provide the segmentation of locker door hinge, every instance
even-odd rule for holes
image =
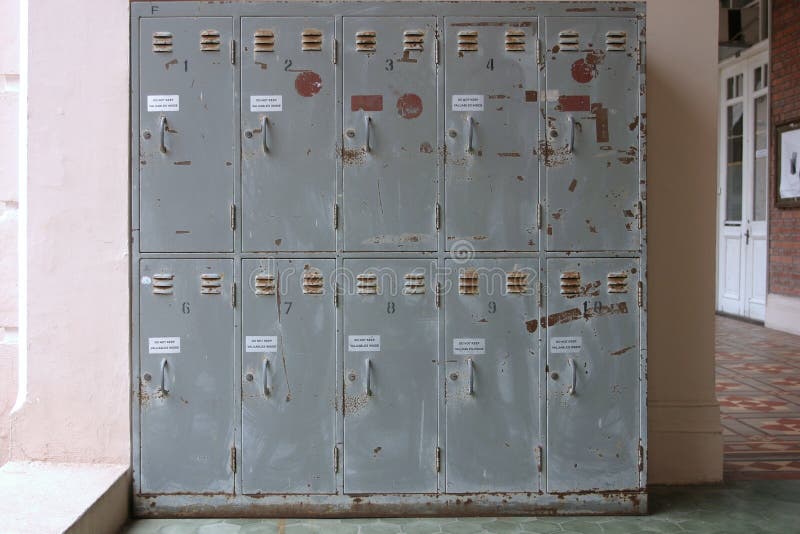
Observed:
[[[542,44],[541,39],[537,38],[536,43],[536,57],[537,65],[542,65],[543,63],[542,48]]]
[[[231,230],[235,230],[236,228],[236,205],[231,203],[230,208],[230,224]]]
[[[441,226],[441,207],[440,203],[437,202],[435,205],[435,228],[437,231],[440,230]]]
[[[435,305],[437,309],[441,307],[441,287],[439,282],[436,283],[435,296]]]
[[[333,64],[337,64],[338,58],[338,43],[336,38],[332,38],[332,55],[331,59]]]
[[[540,474],[542,471],[542,448],[541,446],[537,446],[534,451],[537,470]]]
[[[334,203],[333,208],[333,228],[338,230],[339,226],[339,208],[338,203]]]
[[[236,60],[236,41],[233,39],[231,39],[230,44],[230,61],[232,65],[235,64]]]
[[[238,472],[237,471],[237,452],[235,447],[231,447],[230,452],[230,463],[231,471],[234,473]]]
[[[339,450],[337,446],[334,446],[333,451],[333,455],[334,473],[338,473],[339,471]]]
[[[643,284],[640,280],[637,284],[637,303],[640,308],[643,306]]]
[[[541,203],[537,203],[537,229],[541,229],[542,227],[542,207]]]
[[[233,308],[235,308],[237,304],[237,284],[234,282],[231,287],[231,304]]]
[[[638,471],[643,471],[644,467],[644,452],[643,445],[640,443],[638,447],[638,461],[637,463]]]
[[[333,302],[334,308],[338,308],[339,306],[339,286],[337,282],[334,286],[333,297]]]
[[[434,61],[435,65],[439,65],[440,60],[439,59],[439,41],[438,37],[435,37],[434,40],[433,49]]]
[[[441,469],[441,448],[437,446],[435,449],[435,469],[437,473],[439,473]]]
[[[537,303],[540,308],[543,306],[543,302],[544,284],[541,282],[539,282],[538,287],[538,296]]]
[[[640,200],[638,203],[638,229],[642,229],[643,227],[643,221],[644,217],[643,210],[643,204]]]

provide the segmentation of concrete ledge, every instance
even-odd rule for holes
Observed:
[[[800,335],[800,321],[797,320],[800,315],[800,298],[770,293],[767,297],[765,321],[765,327],[793,334]]]
[[[117,532],[127,519],[129,506],[129,470],[127,465],[107,464],[71,464],[44,462],[10,462],[0,468],[0,513],[3,533],[23,534]]]

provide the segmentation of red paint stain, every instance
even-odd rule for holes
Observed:
[[[572,64],[572,78],[579,83],[590,83],[594,77],[594,67],[586,62],[584,59],[580,59]]]
[[[320,92],[322,85],[322,79],[318,74],[312,71],[304,71],[297,75],[295,82],[295,87],[298,94],[304,97],[310,97]]]
[[[587,95],[565,95],[559,97],[559,101],[560,111],[569,112],[590,111],[590,97]]]
[[[351,111],[356,111],[360,110],[367,111],[383,111],[383,102],[382,95],[351,95]]]
[[[398,114],[405,119],[414,119],[421,115],[423,108],[423,104],[421,99],[417,94],[406,93],[399,97],[396,105]]]

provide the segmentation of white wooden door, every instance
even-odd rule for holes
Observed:
[[[719,164],[719,204],[717,308],[721,311],[763,321],[766,300],[768,156],[769,129],[768,52],[759,44],[758,51],[725,66],[721,71],[721,100]]]

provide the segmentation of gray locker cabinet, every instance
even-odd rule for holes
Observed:
[[[336,407],[335,378],[336,353],[335,348],[336,316],[330,283],[335,267],[333,259],[243,260],[243,276],[246,280],[242,293],[242,491],[246,494],[302,494],[335,492],[334,456]]]
[[[146,493],[233,493],[234,483],[231,462],[235,422],[234,414],[233,369],[234,340],[231,289],[233,282],[233,260],[143,259],[140,263],[140,287],[139,392],[141,463],[141,492]]]
[[[142,252],[228,252],[233,250],[233,231],[231,223],[231,207],[233,202],[234,150],[234,67],[231,63],[232,21],[231,17],[197,17],[193,18],[142,18],[139,24],[139,114],[140,246]]]
[[[242,19],[241,98],[242,133],[242,183],[243,251],[335,251],[333,220],[336,182],[336,133],[335,66],[332,61],[335,24],[333,18],[247,18]]]
[[[445,307],[446,394],[446,492],[451,493],[505,492],[534,492],[540,489],[541,444],[539,436],[539,416],[540,398],[537,318],[538,262],[534,259],[477,259],[466,262],[446,260]]]
[[[549,492],[624,490],[640,490],[639,467],[644,459],[640,455],[640,336],[639,332],[640,312],[637,302],[637,288],[641,273],[638,259],[584,259],[550,259],[547,263],[547,363],[549,375],[547,379],[547,476]]]
[[[374,493],[430,493],[437,491],[438,343],[437,329],[438,325],[434,286],[435,262],[430,260],[391,259],[350,260],[344,259],[344,271],[356,287],[344,288],[344,491],[349,494]]]
[[[466,242],[475,250],[498,251],[530,251],[538,249],[538,187],[539,73],[537,58],[538,18],[498,17],[446,17],[445,22],[445,147],[445,186],[447,250],[458,250]]]
[[[343,24],[343,213],[344,249],[350,251],[428,251],[436,249],[436,195],[438,151],[437,146],[437,109],[436,18],[376,17],[371,18],[343,17]]]
[[[640,129],[638,53],[640,45],[636,18],[567,18],[553,17],[546,20],[547,124],[547,144],[545,148],[547,203],[545,211],[547,250],[562,251],[638,250],[640,246],[639,215]]]

